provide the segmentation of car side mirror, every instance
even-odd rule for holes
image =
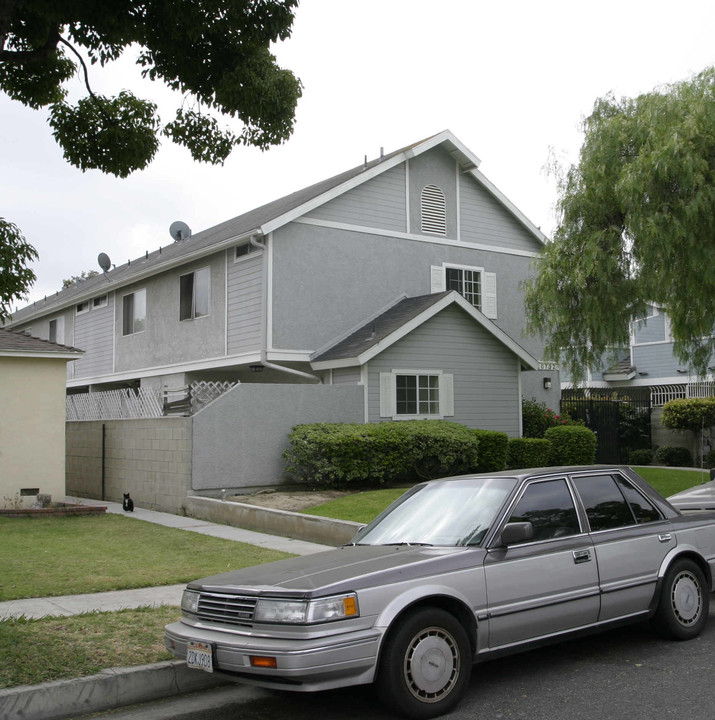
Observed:
[[[503,529],[500,538],[500,545],[511,545],[518,544],[532,540],[534,536],[533,525],[529,522],[516,522],[508,523]]]

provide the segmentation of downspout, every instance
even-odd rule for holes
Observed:
[[[249,243],[262,252],[263,280],[263,288],[262,292],[263,312],[261,316],[261,334],[260,365],[266,368],[311,380],[316,383],[322,384],[322,379],[315,375],[294,369],[275,364],[267,360],[267,343],[268,339],[267,335],[268,313],[268,258],[266,245],[259,239],[257,235],[252,235],[249,239]]]

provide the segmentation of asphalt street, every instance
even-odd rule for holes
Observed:
[[[645,623],[474,666],[469,690],[461,705],[447,717],[456,720],[628,720],[678,719],[711,720],[715,717],[715,597],[711,596],[710,621],[704,633],[695,640],[687,642],[666,641],[656,636]],[[357,687],[322,693],[306,694],[268,691],[242,686],[231,686],[180,698],[166,700],[97,716],[111,720],[232,720],[334,720],[385,720],[395,717],[379,704],[370,687]]]

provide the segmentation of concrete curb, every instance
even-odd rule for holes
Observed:
[[[35,686],[24,686],[0,691],[0,718],[11,720],[61,720],[79,715],[94,713],[182,694],[204,690],[228,684],[225,680],[204,672],[188,669],[183,661],[168,661],[156,664],[124,668],[112,668],[95,675],[77,679],[57,681]]]
[[[189,495],[183,502],[185,513],[191,517],[280,536],[336,547],[350,542],[356,533],[364,525],[356,522],[339,520],[289,511],[266,508],[260,506]]]

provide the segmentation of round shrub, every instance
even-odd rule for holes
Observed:
[[[579,425],[568,425],[549,428],[545,433],[545,437],[550,443],[549,465],[555,466],[562,465],[589,465],[595,462],[597,443],[596,434],[587,428]]]
[[[628,458],[628,463],[631,465],[640,465],[638,466],[651,465],[653,456],[651,449],[637,449],[631,451]]]
[[[656,459],[660,464],[672,467],[692,467],[692,455],[688,448],[677,446],[662,446],[657,449],[655,455]]]

